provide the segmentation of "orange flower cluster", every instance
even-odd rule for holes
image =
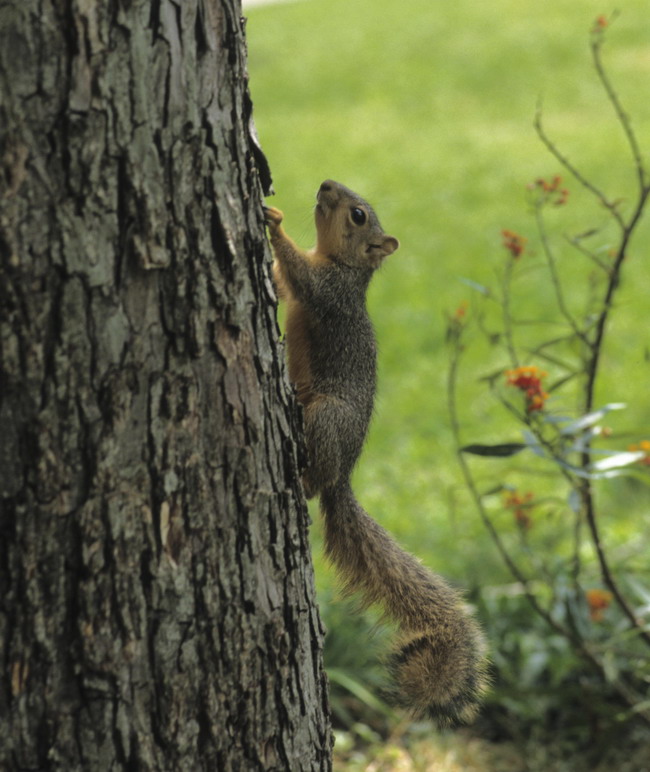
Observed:
[[[516,490],[505,495],[504,502],[504,508],[512,510],[517,525],[524,530],[528,530],[532,525],[532,521],[530,515],[530,511],[534,505],[533,502],[533,492],[528,492],[521,496]]]
[[[609,21],[605,15],[601,15],[596,18],[594,25],[594,32],[601,31],[609,26]]]
[[[542,410],[549,395],[542,387],[542,379],[548,374],[535,366],[523,366],[510,370],[506,370],[507,383],[525,393],[527,413]]]
[[[512,255],[516,260],[524,253],[527,240],[528,239],[515,232],[510,230],[505,229],[501,232],[504,240],[503,245]]]
[[[650,441],[644,440],[637,444],[633,444],[628,447],[628,451],[634,452],[643,451],[645,454],[645,456],[639,460],[639,463],[650,466]]]
[[[603,620],[604,612],[611,603],[613,596],[611,592],[600,589],[590,589],[585,592],[591,620],[595,622],[599,622]]]
[[[556,206],[561,206],[567,203],[569,192],[568,188],[561,188],[562,176],[556,175],[549,181],[540,177],[528,186],[530,190],[537,190],[542,194],[541,199],[543,203],[549,202]]]

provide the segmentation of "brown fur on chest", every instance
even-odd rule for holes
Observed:
[[[273,264],[273,275],[280,299],[286,302],[287,309],[286,316],[286,336],[288,365],[290,381],[296,388],[299,401],[306,407],[317,396],[313,391],[313,378],[310,365],[310,345],[308,333],[309,325],[308,312],[302,303],[293,296],[290,283],[285,276],[280,260],[276,259]],[[303,259],[316,269],[321,266],[326,266],[331,263],[326,256],[314,249],[302,254]]]
[[[306,407],[313,397],[313,379],[310,364],[310,345],[308,335],[308,312],[300,302],[293,298],[287,298],[286,337],[288,355],[289,379],[296,386],[298,399]]]

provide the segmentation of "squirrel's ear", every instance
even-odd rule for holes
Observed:
[[[395,238],[390,236],[386,236],[381,239],[380,243],[373,243],[368,246],[366,250],[366,253],[371,264],[376,268],[381,264],[385,257],[391,254],[399,247],[399,241]]]
[[[399,245],[399,241],[395,238],[391,236],[386,236],[383,241],[381,247],[384,256],[388,256],[398,249]]]

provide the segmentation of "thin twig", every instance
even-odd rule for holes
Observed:
[[[568,235],[564,235],[567,242],[581,253],[587,257],[606,273],[609,274],[611,270],[611,265],[603,261],[592,252],[581,244],[579,237],[572,237]]]
[[[623,107],[616,91],[613,87],[602,63],[601,54],[603,39],[602,33],[597,33],[592,38],[591,47],[593,62],[599,78],[607,94],[609,101],[616,113],[618,120],[626,135],[627,141],[633,156],[638,177],[640,190],[644,191],[647,186],[644,164],[636,136],[632,128],[630,119]]]
[[[587,523],[593,544],[596,551],[603,580],[621,609],[628,618],[633,626],[639,633],[640,638],[650,646],[650,634],[645,630],[642,622],[636,615],[632,607],[628,604],[617,583],[610,568],[603,548],[595,511],[592,489],[588,478],[581,484],[581,495]],[[583,465],[586,458],[589,463],[589,454],[586,450],[582,455]]]
[[[554,254],[548,239],[548,235],[546,231],[541,205],[537,204],[535,207],[535,214],[539,235],[549,268],[550,273],[558,304],[560,311],[567,321],[576,336],[584,343],[588,343],[585,333],[579,327],[565,303],[563,290],[561,284],[557,271]]]
[[[512,331],[513,329],[510,304],[510,293],[512,274],[514,266],[514,259],[507,261],[503,279],[502,313],[503,315],[503,330],[507,348],[511,359],[511,365],[514,369],[520,364],[517,355]]]
[[[627,253],[627,248],[634,229],[641,217],[650,192],[650,188],[645,188],[641,193],[634,212],[628,223],[623,225],[623,231],[620,245],[613,264],[603,300],[602,309],[596,322],[594,339],[591,345],[592,355],[588,364],[585,405],[585,412],[592,412],[595,384],[606,326],[611,308],[614,294],[619,285],[621,269]]]
[[[569,160],[565,155],[561,153],[553,141],[547,136],[542,123],[542,119],[541,106],[538,106],[534,125],[540,139],[549,151],[572,176],[584,187],[591,192],[612,215],[623,229],[624,225],[623,219],[617,208],[617,203],[609,200],[604,193],[586,178]]]

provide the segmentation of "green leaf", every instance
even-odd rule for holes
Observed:
[[[542,458],[546,457],[544,450],[541,446],[539,442],[533,433],[527,430],[523,430],[522,434],[526,442],[525,443],[526,447],[531,449],[534,454]]]
[[[504,444],[489,445],[481,444],[472,444],[462,447],[461,452],[482,456],[491,457],[508,457],[516,454],[525,449],[527,445],[523,443],[506,443]]]
[[[365,685],[355,678],[350,676],[342,668],[328,668],[327,673],[330,681],[334,682],[346,689],[369,707],[387,716],[392,717],[395,715],[394,710],[382,700],[377,697],[365,687]]]

